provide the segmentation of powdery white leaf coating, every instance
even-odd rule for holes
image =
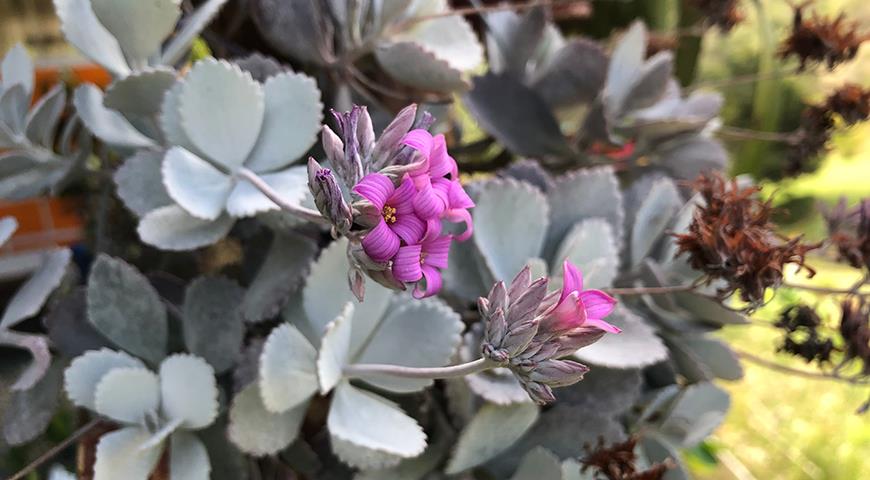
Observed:
[[[4,245],[12,236],[18,228],[18,223],[16,218],[12,216],[7,216],[0,219],[0,246]]]
[[[625,307],[618,305],[612,314],[606,318],[608,322],[623,330],[618,334],[606,334],[602,339],[591,345],[580,349],[575,353],[575,357],[584,362],[612,368],[638,368],[654,364],[666,359],[668,355],[668,350],[653,328],[646,324],[644,320]]]
[[[161,448],[148,448],[141,451],[140,447],[148,438],[149,434],[147,430],[141,427],[126,427],[119,430],[108,433],[100,437],[96,452],[96,461],[94,465],[94,480],[141,479],[146,479],[156,466],[162,452]]]
[[[200,157],[206,157],[206,155],[196,147],[190,139],[182,126],[180,101],[184,85],[184,81],[178,81],[165,92],[160,107],[160,114],[158,120],[162,134],[168,144],[182,147]]]
[[[163,181],[161,168],[163,157],[162,152],[147,150],[139,150],[125,161],[123,165],[115,171],[113,178],[116,185],[116,193],[128,209],[138,216],[141,217],[161,207],[172,205],[173,201],[167,192]]]
[[[33,61],[21,43],[16,43],[6,54],[0,65],[0,74],[2,74],[2,87],[7,89],[14,85],[21,85],[28,96],[32,94],[34,81],[34,70]]]
[[[561,278],[563,261],[568,260],[582,270],[585,288],[603,288],[611,286],[618,273],[619,261],[618,250],[611,225],[602,218],[591,218],[579,222],[570,230],[563,240],[551,262],[551,277]]]
[[[78,115],[90,131],[101,140],[118,147],[139,148],[154,146],[154,141],[141,133],[125,118],[118,112],[110,110],[103,105],[104,94],[94,84],[82,84],[75,90],[73,101]]]
[[[682,199],[673,181],[663,178],[654,183],[646,197],[641,203],[636,215],[631,234],[631,259],[632,265],[639,265],[649,254],[683,204]]]
[[[8,444],[14,446],[25,444],[35,439],[45,432],[56,412],[59,403],[62,380],[62,368],[60,362],[56,362],[35,385],[26,390],[17,391],[13,390],[6,400],[1,420],[3,439]]]
[[[258,384],[254,382],[237,394],[234,398],[229,412],[230,424],[228,430],[230,440],[242,451],[255,456],[262,456],[272,454],[282,450],[296,439],[308,408],[308,403],[304,403],[294,408],[279,414],[268,411],[263,404]]]
[[[603,93],[605,103],[610,104],[614,109],[619,110],[637,77],[637,74],[643,66],[647,40],[647,33],[646,28],[642,22],[637,21],[632,24],[627,31],[617,43],[612,53],[608,68],[607,79]]]
[[[194,40],[219,12],[221,8],[228,0],[209,0],[201,4],[196,11],[182,22],[183,24],[179,30],[168,43],[161,57],[161,63],[168,65],[176,64],[189,49]]]
[[[351,321],[355,307],[351,302],[347,302],[342,311],[327,327],[321,343],[316,362],[321,394],[327,394],[343,377],[342,369],[348,364],[349,360],[352,325]]]
[[[239,358],[244,337],[244,326],[240,310],[240,304],[244,296],[244,289],[233,280],[223,277],[200,277],[189,285],[185,294],[183,309],[183,334],[188,351],[204,359],[214,368],[217,373],[221,373],[231,368]]]
[[[280,210],[279,206],[248,181],[244,179],[238,179],[226,202],[227,213],[235,217],[249,217],[265,211]],[[307,168],[303,166],[294,166],[282,171],[259,175],[261,179],[275,191],[280,193],[283,200],[298,205],[302,203],[308,190]]]
[[[453,454],[445,470],[446,474],[455,474],[484,463],[508,448],[528,430],[537,419],[539,411],[537,406],[531,403],[516,403],[511,405],[501,406],[493,404],[484,404],[469,423],[463,429],[453,450]]]
[[[462,72],[450,66],[448,62],[439,58],[433,53],[417,43],[411,42],[400,42],[379,46],[375,51],[375,55],[380,65],[390,76],[403,83],[421,89],[442,92],[447,92],[468,89],[469,83],[462,77]]]
[[[168,419],[182,419],[181,427],[188,429],[200,429],[212,424],[218,413],[218,391],[214,375],[214,369],[204,360],[196,356],[183,354],[175,354],[164,360],[160,366],[160,388],[162,401],[161,405],[163,412]]]
[[[54,143],[55,134],[62,115],[66,106],[67,95],[65,87],[61,84],[58,84],[48,92],[42,96],[28,113],[25,123],[25,130],[27,138],[32,142],[47,148],[52,148]]]
[[[213,221],[200,219],[191,215],[178,205],[170,205],[153,210],[145,215],[140,221],[137,231],[143,242],[164,250],[177,251],[191,250],[213,244],[227,235],[235,223],[235,219],[227,215],[222,215]]]
[[[293,325],[285,324],[273,329],[264,345],[260,358],[259,382],[263,403],[268,410],[274,413],[284,412],[305,402],[319,390],[316,361],[317,361],[317,351]]]
[[[549,206],[546,199],[541,192],[529,184],[509,179],[500,179],[487,182],[480,189],[473,212],[475,222],[475,231],[473,238],[493,276],[493,281],[510,281],[531,259],[539,256],[544,243],[544,238],[548,225]]]
[[[104,375],[97,385],[94,402],[96,412],[120,422],[130,424],[143,424],[147,414],[156,414],[160,403],[159,380],[154,373],[144,368],[131,367],[113,368]]]
[[[414,419],[405,414],[399,407],[384,398],[357,388],[346,382],[342,382],[335,389],[327,423],[333,444],[337,441],[344,442],[347,447],[372,451],[372,453],[405,458],[415,457],[423,452],[426,446],[426,435]]]
[[[125,353],[103,348],[105,349],[89,351],[74,359],[66,370],[64,376],[64,387],[68,397],[75,405],[96,411],[95,398],[97,386],[102,378],[111,370],[121,368],[145,368],[144,364],[139,360]]]
[[[150,57],[159,52],[162,43],[173,31],[177,21],[181,15],[180,0],[90,0],[94,12],[98,20],[117,40],[122,50],[135,67],[143,66]]]
[[[558,457],[541,446],[534,449],[529,451],[523,458],[517,470],[511,478],[511,480],[562,480],[562,466]]]
[[[21,286],[9,302],[0,322],[0,328],[11,328],[22,321],[39,313],[49,296],[60,284],[63,279],[72,256],[71,251],[65,248],[59,248],[50,251],[44,255],[42,263],[35,273]]]
[[[67,41],[74,45],[83,54],[104,67],[120,78],[130,73],[130,69],[118,42],[95,15],[90,0],[54,0],[55,11],[61,21],[61,28]]]
[[[206,446],[192,433],[181,431],[173,434],[170,440],[170,478],[181,480],[210,480],[211,466]]]
[[[660,427],[660,431],[679,445],[685,448],[690,448],[708,436],[721,424],[730,405],[730,397],[728,393],[710,381],[687,386],[679,395]]]
[[[129,114],[147,116],[159,114],[164,94],[175,84],[177,73],[172,69],[161,67],[136,72],[124,78],[116,80],[107,88],[103,104],[108,108]]]
[[[163,161],[162,170],[164,184],[168,193],[178,204],[195,217],[207,220],[216,220],[223,211],[234,186],[232,178],[220,171],[207,161],[180,147],[174,147],[167,151]]]
[[[263,126],[256,144],[245,165],[256,172],[269,172],[283,167],[299,158],[315,143],[320,129],[323,105],[320,100],[321,96],[316,83],[312,78],[302,74],[287,72],[273,76],[266,81],[263,87],[265,98],[265,108]]]
[[[231,171],[241,168],[256,143],[260,133],[265,109],[263,88],[252,77],[237,66],[224,61],[208,59],[196,62],[183,82],[179,99],[182,126],[187,135],[199,151]]]

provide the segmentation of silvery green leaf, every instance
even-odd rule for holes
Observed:
[[[642,67],[643,67],[647,41],[647,32],[643,22],[635,21],[617,43],[611,55],[607,73],[607,79],[603,93],[604,102],[616,111],[620,110]]]
[[[321,64],[325,61],[324,55],[330,55],[332,30],[326,3],[312,0],[256,0],[251,6],[251,18],[268,44],[283,55],[305,62]]]
[[[26,50],[21,43],[16,43],[5,55],[0,66],[0,73],[2,73],[2,89],[7,89],[14,85],[21,85],[28,97],[33,93],[34,73],[34,68],[32,60]]]
[[[587,103],[593,101],[604,85],[608,61],[604,52],[598,43],[584,38],[574,38],[557,51],[553,59],[536,76],[532,83],[533,89],[541,95],[545,102],[553,108],[559,108],[582,102]]]
[[[582,361],[601,366],[620,369],[645,367],[666,359],[668,355],[667,349],[662,341],[651,327],[646,324],[644,320],[625,307],[619,305],[606,320],[610,323],[622,329],[620,334],[606,334],[601,340],[577,351],[574,356]]]
[[[236,282],[224,277],[200,277],[189,285],[185,294],[183,309],[183,334],[188,351],[206,360],[214,369],[216,373],[221,373],[232,367],[239,357],[244,337],[244,326],[240,308],[245,292]]]
[[[672,52],[666,50],[657,53],[645,62],[638,75],[633,81],[632,85],[626,97],[622,103],[610,110],[612,118],[618,118],[627,113],[652,106],[665,95],[672,74],[674,58]]]
[[[349,361],[352,325],[351,321],[354,310],[354,304],[348,301],[344,306],[342,312],[326,327],[317,356],[316,364],[321,394],[327,394],[343,377],[343,369]]]
[[[652,433],[643,436],[641,440],[641,447],[647,458],[650,463],[663,462],[669,458],[675,466],[667,471],[663,477],[663,480],[690,480],[692,477],[682,463],[679,448],[663,436]]]
[[[258,140],[245,165],[256,172],[269,172],[283,167],[302,156],[315,142],[321,126],[323,106],[320,101],[321,95],[316,83],[312,78],[302,74],[287,72],[269,78],[264,85],[265,110],[263,124]]]
[[[11,138],[11,145],[16,145],[26,141],[23,137],[27,112],[30,104],[30,99],[24,87],[20,84],[16,84],[3,91],[0,95],[0,123],[5,129],[3,137],[9,137],[9,139],[4,138],[3,143],[9,143]]]
[[[687,232],[694,219],[694,214],[698,206],[703,205],[704,201],[700,194],[696,194],[687,201],[675,216],[672,224],[669,228],[669,231],[675,234],[682,234]],[[663,264],[668,265],[678,262],[685,263],[685,259],[676,259],[678,248],[675,239],[671,237],[667,241],[662,250],[660,257]]]
[[[45,431],[54,415],[58,406],[62,381],[62,369],[60,362],[56,362],[36,384],[27,390],[11,392],[8,402],[3,405],[4,409],[2,421],[3,439],[6,443],[12,446],[21,445],[35,439]]]
[[[536,161],[528,159],[522,159],[512,163],[506,168],[499,172],[499,176],[512,178],[529,183],[545,193],[554,185],[553,177]]]
[[[54,135],[66,105],[67,94],[63,85],[58,84],[47,93],[41,97],[27,115],[25,129],[27,138],[34,143],[48,148],[52,148],[54,144]]]
[[[502,280],[509,281],[526,265],[529,260],[540,255],[548,225],[549,206],[545,197],[540,191],[528,184],[510,179],[490,180],[483,185],[478,194],[474,211],[475,231],[473,239],[494,277],[494,281]]]
[[[484,404],[469,423],[465,426],[460,435],[444,473],[452,475],[484,463],[508,448],[528,430],[538,418],[539,408],[531,403],[517,403],[510,405],[502,406],[491,404]]]
[[[486,14],[484,18],[493,41],[497,44],[499,60],[504,63],[503,68],[492,69],[498,73],[508,71],[523,79],[528,62],[536,52],[542,40],[547,24],[546,12],[542,6],[537,6],[528,10],[522,15],[509,11],[498,11]]]
[[[193,434],[182,430],[173,434],[170,438],[170,451],[169,455],[170,461],[170,480],[209,480],[211,469],[208,453],[203,443]]]
[[[139,360],[123,352],[105,349],[89,351],[73,360],[64,375],[64,387],[68,397],[75,405],[96,411],[95,394],[100,381],[110,370],[125,368],[145,368],[144,364]]]
[[[235,222],[233,218],[225,214],[212,221],[204,220],[194,217],[177,205],[170,205],[153,210],[145,215],[140,221],[137,231],[142,241],[163,250],[178,251],[191,250],[213,244],[227,235]]]
[[[160,403],[159,392],[159,381],[157,375],[145,368],[133,367],[123,367],[110,370],[103,376],[97,385],[94,397],[95,411],[100,414],[126,424],[143,424],[146,416],[156,414]]]
[[[202,3],[194,13],[182,21],[180,30],[173,36],[166,46],[159,62],[166,65],[173,65],[180,61],[191,45],[196,38],[218,13],[227,0],[208,0]]]
[[[561,278],[563,261],[568,260],[582,270],[585,288],[603,288],[611,286],[618,273],[619,261],[618,252],[611,225],[601,218],[591,218],[579,222],[565,237],[551,263],[551,276]]]
[[[556,456],[542,447],[537,447],[527,453],[523,458],[517,470],[511,478],[511,480],[562,480],[562,465]]]
[[[463,72],[471,70],[479,66],[483,60],[483,50],[471,25],[461,15],[451,15],[414,22],[409,22],[407,27],[388,37],[389,42],[410,42],[418,45],[428,52],[432,53],[438,60],[447,64],[450,68]],[[435,0],[437,10],[443,12],[448,10],[447,2],[443,0]]]
[[[233,445],[227,435],[228,427],[227,415],[223,415],[207,429],[197,432],[198,437],[206,447],[212,472],[211,480],[249,480],[248,459],[240,450]]]
[[[593,217],[603,217],[611,224],[616,242],[618,246],[622,244],[624,216],[622,195],[620,191],[618,181],[611,166],[576,171],[556,178],[554,189],[546,193],[550,207],[550,221],[545,251],[545,258],[552,256],[569,231],[581,220]]]
[[[481,254],[472,240],[453,244],[450,249],[448,262],[449,268],[442,272],[444,288],[447,292],[469,302],[474,302],[480,295],[484,295],[489,287],[485,286],[486,282],[483,278],[479,265],[483,265]]]
[[[49,190],[67,175],[72,165],[57,162],[41,163],[18,151],[11,151],[0,154],[0,197],[9,200],[22,200],[34,197],[42,194]]]
[[[162,453],[162,448],[154,447],[143,450],[139,448],[149,439],[149,433],[145,428],[133,426],[135,427],[127,427],[102,435],[97,445],[96,458],[94,465],[94,480],[125,479],[147,479],[157,464]]]
[[[250,73],[255,80],[263,84],[272,77],[284,73],[293,73],[289,67],[284,65],[274,58],[270,56],[262,54],[258,52],[254,53],[234,61],[242,70]]]
[[[114,81],[107,89],[104,100],[104,105],[108,108],[127,114],[149,116],[158,114],[165,94],[175,83],[177,74],[174,70],[162,67],[134,72],[128,76]]]
[[[18,222],[16,218],[12,216],[7,216],[0,218],[0,246],[4,246],[13,235],[18,228]]]
[[[366,452],[376,456],[387,467],[389,462],[395,464],[402,458],[416,457],[422,453],[426,446],[426,435],[414,419],[407,415],[393,403],[377,395],[357,388],[345,381],[336,386],[327,421],[329,432],[334,446],[336,441],[344,443],[346,452],[356,450],[360,457],[366,456]],[[359,465],[373,469],[376,465]],[[394,457],[396,461],[391,461],[389,457]],[[340,457],[347,461],[347,456]]]
[[[182,354],[175,354],[165,359],[160,366],[161,409],[167,418],[182,421],[181,427],[188,429],[201,429],[212,423],[218,414],[218,391],[214,374],[214,369],[203,359],[192,355]]]
[[[228,433],[230,440],[240,449],[244,452],[255,456],[262,456],[276,453],[288,446],[297,436],[308,407],[308,403],[303,403],[295,408],[279,414],[269,412],[263,404],[258,385],[255,381],[237,394],[233,400],[229,413],[230,422]]]
[[[690,448],[708,436],[721,424],[730,406],[730,398],[728,393],[711,382],[705,382],[687,386],[681,393],[671,408],[668,415],[662,423],[658,430],[684,448]]]
[[[562,473],[562,480],[596,480],[595,475],[591,470],[583,470],[583,466],[577,459],[566,459],[561,463]]]
[[[19,375],[18,379],[10,387],[10,391],[21,391],[30,389],[43,377],[50,366],[51,362],[51,354],[48,340],[44,335],[38,334],[20,333],[15,331],[4,329],[0,329],[0,345],[27,350],[33,359]]]
[[[117,40],[126,57],[137,70],[146,64],[148,59],[159,52],[162,43],[172,33],[181,13],[181,0],[150,0],[146,2],[138,0],[90,0],[93,11],[99,21]]]
[[[162,152],[142,149],[138,151],[132,156],[125,160],[124,164],[118,168],[113,176],[118,197],[123,201],[125,206],[135,214],[141,217],[158,208],[174,204],[163,183],[161,168],[164,154]]]
[[[249,217],[262,212],[281,209],[278,205],[266,196],[246,179],[239,179],[236,183],[227,201],[226,208],[230,215],[236,217]],[[286,201],[298,205],[303,201],[308,190],[307,168],[301,165],[297,165],[278,172],[259,175],[261,179],[275,191],[280,192],[282,198]]]
[[[680,342],[683,351],[687,351],[692,355],[692,359],[705,365],[714,377],[726,380],[740,380],[743,376],[743,369],[735,352],[725,343],[717,339],[704,336],[693,336],[684,335],[673,339]]]
[[[39,313],[49,296],[60,284],[64,277],[72,255],[70,250],[65,248],[59,248],[50,251],[43,256],[42,262],[37,270],[18,290],[7,305],[0,323],[0,329],[11,328],[22,321]]]
[[[67,470],[60,465],[54,464],[48,474],[47,480],[77,480],[75,475]]]
[[[438,429],[439,425],[436,425],[435,437],[434,442],[429,442],[424,453],[416,457],[402,460],[395,466],[383,469],[364,470],[354,475],[353,480],[423,480],[431,472],[437,468],[448,452],[454,439],[452,435]]]
[[[749,323],[745,315],[739,312],[725,307],[719,303],[703,296],[690,292],[678,292],[672,295],[677,305],[697,317],[697,319],[714,325],[741,325]]]
[[[300,285],[307,274],[317,252],[317,245],[311,239],[295,233],[276,233],[270,248],[253,280],[247,289],[240,308],[246,322],[257,322],[271,318],[277,315],[290,296]]]
[[[305,402],[319,390],[317,370],[317,352],[314,348],[296,328],[288,324],[283,324],[272,331],[265,343],[260,357],[259,382],[263,403],[266,409],[274,413],[280,413],[296,407]]]
[[[556,390],[557,400],[561,403],[565,403],[588,409],[596,409],[601,414],[622,414],[629,410],[636,402],[640,396],[642,387],[644,383],[640,369],[613,369],[597,366],[589,371],[580,382]]]
[[[474,117],[481,125],[483,129],[492,135],[502,144],[517,155],[533,157],[544,156],[564,157],[571,155],[571,148],[567,142],[551,109],[537,93],[512,76],[506,74],[498,75],[490,73],[475,78],[472,90],[463,96],[463,101]],[[510,97],[510,102],[503,101]]]
[[[56,12],[61,21],[61,28],[67,41],[74,45],[79,51],[117,76],[123,77],[130,73],[130,69],[117,41],[112,35],[99,21],[93,11],[90,0],[53,0]]]
[[[679,178],[688,179],[695,179],[699,174],[709,171],[722,171],[728,163],[728,153],[720,143],[702,136],[695,135],[685,139],[679,139],[668,143],[657,148],[655,158],[653,163],[663,166]]]
[[[437,367],[447,365],[461,340],[461,333],[464,327],[460,316],[439,299],[413,300],[403,298],[392,308],[367,338],[361,350],[353,359],[353,363],[378,364],[390,364],[414,367]],[[431,385],[432,381],[372,375],[361,378],[366,382],[386,390],[403,393],[418,391],[426,386]],[[362,316],[354,315],[354,322]],[[355,329],[354,336],[360,332]],[[415,348],[406,348],[412,344]]]
[[[487,401],[499,405],[508,405],[518,403],[527,403],[531,401],[528,395],[519,383],[514,374],[509,370],[505,368],[497,368],[466,376],[463,378],[472,391]]]
[[[141,273],[124,261],[101,254],[94,263],[89,276],[87,293],[88,317],[91,323],[108,339],[128,352],[155,363],[160,361],[166,355],[168,328],[165,308],[158,294]]]
[[[164,184],[170,197],[189,213],[193,216],[205,220],[216,220],[224,210],[235,184],[232,178],[219,170],[207,161],[180,147],[174,147],[166,152],[161,169]]]
[[[232,171],[241,167],[256,143],[261,130],[265,109],[263,88],[237,66],[224,61],[206,59],[196,63],[185,78],[182,85],[179,100],[182,127],[193,144],[210,159]],[[222,101],[214,101],[217,95]]]
[[[132,124],[119,113],[108,109],[103,104],[103,93],[94,84],[84,84],[75,89],[73,100],[77,113],[88,129],[96,136],[107,143],[120,147],[141,148],[149,147],[154,145],[154,141],[144,135],[134,128]]]
[[[663,178],[654,183],[646,197],[641,203],[636,215],[631,234],[631,257],[632,265],[639,265],[642,261],[651,251],[683,204],[682,199],[673,181]]]
[[[448,92],[466,90],[470,84],[462,77],[462,72],[452,67],[419,44],[411,42],[401,42],[382,45],[375,50],[375,55],[382,68],[392,77],[402,83],[419,89],[440,92]]]
[[[166,91],[160,106],[160,115],[158,119],[162,133],[168,145],[176,145],[184,148],[200,157],[208,157],[196,147],[190,139],[182,126],[180,107],[180,100],[184,82],[178,81]]]

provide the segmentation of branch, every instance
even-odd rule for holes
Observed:
[[[866,385],[870,384],[870,378],[865,378],[856,376],[850,377],[845,377],[836,373],[822,372],[816,372],[790,367],[774,361],[766,359],[750,353],[732,347],[736,354],[741,358],[774,371],[795,375],[806,378],[827,380],[838,381],[855,385]]]
[[[20,480],[24,478],[39,467],[57,455],[65,449],[77,441],[77,440],[91,431],[101,424],[101,418],[95,418],[77,430],[67,438],[47,451],[14,475],[6,480]]]
[[[698,287],[694,284],[689,284],[687,285],[648,287],[618,288],[613,288],[601,289],[606,293],[613,295],[631,296],[632,295],[648,295],[664,294],[682,292],[692,292]]]
[[[730,126],[721,126],[716,132],[717,135],[728,138],[744,140],[755,140],[776,142],[780,142],[790,144],[796,144],[799,140],[798,135],[794,132],[771,132],[746,129]]]
[[[236,172],[238,176],[248,181],[252,184],[273,202],[284,210],[302,219],[325,225],[330,225],[330,222],[316,211],[305,207],[287,202],[279,193],[274,190],[260,177],[255,172],[243,167]]]
[[[500,364],[485,358],[481,358],[474,361],[454,366],[427,368],[420,368],[383,364],[354,364],[344,367],[344,375],[348,378],[359,378],[373,375],[387,375],[396,377],[418,379],[440,379],[460,377],[472,374],[500,366]]]

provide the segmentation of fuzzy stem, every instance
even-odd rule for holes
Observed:
[[[622,288],[610,288],[602,289],[602,291],[611,295],[620,295],[624,296],[639,295],[651,295],[684,292],[692,292],[698,287],[692,283],[687,285],[664,286],[654,287],[644,287]]]
[[[15,474],[6,480],[19,480],[24,478],[29,474],[61,452],[80,438],[101,424],[101,419],[97,418],[84,425],[67,438],[47,451]]]
[[[254,172],[246,168],[242,167],[237,172],[238,177],[242,178],[248,181],[252,184],[273,202],[284,210],[302,219],[325,225],[330,225],[330,222],[318,212],[314,210],[287,202],[279,193],[274,190],[258,175]]]
[[[344,375],[348,378],[358,378],[373,375],[387,375],[396,377],[418,379],[440,379],[460,377],[469,375],[500,366],[501,365],[487,358],[480,358],[476,360],[462,364],[445,367],[419,368],[384,364],[354,364],[344,367]]]
[[[821,372],[816,372],[790,367],[775,361],[769,360],[742,350],[734,349],[735,353],[741,358],[750,362],[774,371],[799,376],[806,378],[837,381],[855,385],[866,385],[870,381],[867,377],[855,376],[849,377],[841,375],[837,373]]]

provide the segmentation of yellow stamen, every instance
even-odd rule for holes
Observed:
[[[392,224],[397,221],[396,212],[397,212],[396,208],[387,205],[383,207],[382,214],[384,220],[388,223]]]

